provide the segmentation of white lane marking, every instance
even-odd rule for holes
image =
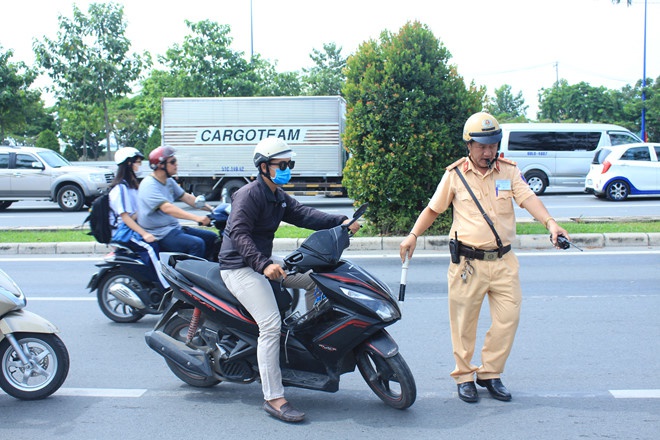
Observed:
[[[147,389],[120,389],[98,388],[62,388],[54,393],[61,396],[86,397],[95,397],[118,398],[138,398],[143,396],[147,391]]]
[[[622,399],[656,399],[660,398],[660,389],[642,389],[638,390],[609,390],[610,394],[615,398]]]
[[[594,398],[611,397],[619,399],[655,399],[660,398],[660,389],[639,389],[637,390],[608,390],[609,394],[602,392],[546,392],[536,393],[516,392],[516,396],[530,398],[538,397],[541,398]],[[130,398],[139,398],[144,396],[148,389],[121,389],[99,388],[70,388],[62,388],[55,392],[56,395],[74,397]],[[445,393],[434,391],[418,393],[418,397],[431,398],[449,395],[455,397],[457,392],[449,393]],[[150,394],[161,396],[175,397],[180,396],[182,392],[177,390],[176,391],[152,390]],[[346,388],[345,392],[353,392]],[[362,391],[354,391],[357,393],[362,393]],[[0,394],[4,394],[1,390]]]

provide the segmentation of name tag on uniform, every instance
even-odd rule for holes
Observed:
[[[511,191],[511,181],[509,180],[496,180],[495,186],[497,191]]]

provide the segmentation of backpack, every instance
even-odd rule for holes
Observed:
[[[89,214],[83,222],[83,225],[89,221],[91,231],[87,234],[92,236],[100,243],[107,244],[111,241],[113,230],[117,223],[115,219],[115,225],[111,225],[110,217],[110,213],[114,213],[109,205],[109,192],[106,192],[93,201],[89,210]]]

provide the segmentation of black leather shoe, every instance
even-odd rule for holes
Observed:
[[[493,398],[502,401],[510,401],[512,397],[508,391],[499,378],[493,379],[477,379],[476,383],[482,387],[485,387]]]
[[[458,393],[458,397],[462,400],[469,403],[476,403],[479,399],[476,387],[474,382],[465,382],[457,385]]]

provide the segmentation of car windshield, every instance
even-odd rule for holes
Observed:
[[[46,151],[38,153],[41,159],[48,164],[51,168],[57,168],[65,166],[69,166],[70,164],[66,159],[59,154],[53,151]]]

